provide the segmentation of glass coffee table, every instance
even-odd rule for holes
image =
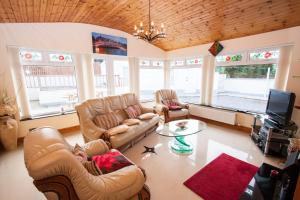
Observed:
[[[206,123],[203,122],[198,120],[191,119],[188,119],[184,120],[180,120],[172,121],[168,123],[161,125],[156,130],[157,134],[168,137],[173,137],[174,139],[168,144],[170,144],[170,148],[176,153],[183,154],[189,154],[193,152],[193,147],[191,143],[187,141],[186,140],[186,136],[187,136],[198,133],[205,129],[206,129]],[[177,126],[181,123],[186,123],[186,125],[182,127]]]

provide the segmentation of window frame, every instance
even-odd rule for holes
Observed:
[[[247,65],[245,66],[251,65],[255,65],[274,64],[278,66],[280,57],[280,49],[278,48],[265,48],[263,49],[255,49],[246,51],[242,53],[241,52],[231,53],[230,55],[239,53],[243,55],[242,62],[237,62],[239,61],[233,62],[220,62],[218,63],[215,59],[215,63],[214,68],[215,69],[218,67],[228,67],[232,66]],[[277,59],[261,60],[251,60],[250,57],[250,53],[268,51],[273,51],[271,50],[277,51],[278,49],[279,53],[279,57]],[[210,106],[222,109],[237,111],[241,112],[256,113],[261,113],[257,111],[245,110],[241,110],[238,108],[222,107],[224,106],[214,105],[212,103],[213,99],[214,89],[216,82],[214,81],[213,84],[211,93],[211,97],[212,101],[211,100]],[[277,70],[276,69],[275,78],[276,80],[277,72]],[[214,79],[215,81],[215,70],[213,76],[214,76],[213,81]],[[221,55],[225,55],[224,54],[221,54]],[[229,54],[225,54],[226,55],[228,55]]]
[[[21,79],[24,86],[25,92],[27,96],[26,103],[28,104],[29,108],[29,116],[21,112],[20,114],[21,118],[21,119],[26,118],[28,117],[33,119],[37,118],[41,118],[47,116],[60,115],[68,113],[72,113],[75,112],[75,107],[69,110],[62,110],[47,112],[45,112],[37,114],[33,114],[28,94],[28,87],[25,78],[26,77],[24,69],[25,66],[31,66],[52,67],[72,67],[74,70],[74,74],[76,86],[77,96],[77,103],[81,101],[80,96],[78,77],[77,71],[76,60],[74,54],[72,53],[60,51],[56,51],[50,50],[52,51],[43,50],[28,48],[19,48],[18,51],[18,55],[20,66],[20,73],[22,73],[17,76],[25,77]],[[21,51],[28,51],[37,52],[41,53],[42,57],[42,61],[26,61],[21,58]],[[50,54],[67,54],[71,56],[72,62],[62,62],[50,61]]]
[[[109,81],[111,76],[110,89],[110,93],[107,94],[109,95],[119,95],[116,92],[114,75],[115,75],[114,65],[114,61],[127,61],[128,63],[128,89],[127,93],[130,92],[131,85],[130,84],[130,78],[131,78],[129,58],[128,57],[120,56],[109,56],[106,58],[110,61],[107,63],[109,63],[107,67],[111,68],[111,70],[107,71],[107,73],[111,73],[111,75],[108,75],[108,79]],[[111,65],[111,67],[108,66]]]
[[[151,99],[142,99],[140,94],[142,90],[141,89],[141,82],[140,77],[141,69],[158,69],[162,70],[163,74],[163,87],[161,88],[164,88],[165,82],[165,73],[166,75],[165,68],[166,63],[163,59],[145,58],[139,58],[138,65],[138,73],[139,79],[138,83],[139,93],[139,98],[141,102],[151,102],[155,101],[155,98]],[[141,60],[144,60],[149,61],[150,65],[139,65],[141,64]],[[164,63],[160,66],[156,66],[155,67],[154,62],[160,62]],[[155,91],[154,89],[153,94]]]
[[[95,94],[92,96],[95,98],[100,98],[96,96],[96,89],[97,89],[96,85],[95,72],[94,63],[96,59],[103,60],[105,62],[106,78],[107,86],[106,88],[107,92],[107,96],[111,94],[109,78],[108,63],[107,58],[103,56],[92,56],[92,61],[93,63],[92,68],[93,80],[94,78],[93,82],[93,86],[95,91]]]
[[[183,59],[183,58],[174,59],[170,60],[169,71],[169,78],[168,76],[169,81],[169,85],[171,88],[171,71],[174,69],[179,69],[196,68],[201,70],[201,74],[199,75],[200,79],[199,84],[200,88],[200,92],[198,101],[197,103],[193,102],[183,102],[185,103],[196,104],[200,104],[201,102],[202,95],[203,95],[201,91],[202,91],[202,85],[203,69],[204,57],[202,56],[198,56],[196,57],[188,57]],[[198,64],[188,64],[187,60],[191,60],[192,59],[199,59],[202,61]],[[176,61],[183,61],[183,65],[172,65],[172,62],[176,63]],[[180,98],[179,96],[178,94],[178,98]],[[175,91],[177,90],[175,89],[174,89]]]

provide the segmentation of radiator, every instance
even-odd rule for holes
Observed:
[[[236,123],[236,113],[232,111],[225,110],[208,107],[203,106],[191,105],[190,104],[189,110],[190,114],[196,116],[205,118],[220,122],[226,123],[228,124],[235,125]]]

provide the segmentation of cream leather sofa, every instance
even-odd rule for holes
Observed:
[[[145,182],[145,178],[140,168],[135,165],[128,166],[108,174],[96,176],[89,173],[82,164],[72,153],[73,147],[65,141],[65,140],[56,129],[49,127],[42,127],[34,130],[27,135],[24,140],[24,158],[26,167],[30,176],[34,179],[34,183],[39,190],[44,193],[48,200],[60,199],[85,200],[114,200],[137,199],[137,195],[143,187]],[[94,140],[84,145],[85,152],[90,156],[106,153],[109,149],[105,142],[102,140]]]
[[[107,142],[114,148],[121,150],[123,150],[127,148],[136,142],[140,139],[153,132],[157,128],[159,121],[159,116],[155,115],[152,119],[142,121],[137,125],[130,126],[129,130],[124,133],[119,134],[112,136],[108,136],[105,133],[107,130],[97,126],[93,121],[96,115],[101,115],[105,114],[109,112],[114,112],[121,122],[128,118],[127,114],[125,113],[124,109],[130,106],[138,104],[142,108],[142,113],[146,113],[153,112],[153,108],[147,108],[142,106],[136,97],[134,93],[128,93],[121,95],[113,96],[109,96],[104,98],[92,99],[86,101],[82,103],[75,108],[77,112],[80,124],[81,131],[83,135],[85,142],[93,141],[100,138],[105,140]]]
[[[183,104],[179,102],[179,100],[175,91],[170,89],[163,89],[155,92],[155,96],[156,102],[155,109],[157,113],[164,115],[165,124],[166,123],[167,123],[174,120],[183,119],[188,119],[189,117],[189,109],[188,111],[189,106],[187,104]],[[177,111],[169,110],[169,108],[161,102],[165,101],[163,100],[167,100],[171,101],[176,102],[183,108],[180,110],[175,110]]]

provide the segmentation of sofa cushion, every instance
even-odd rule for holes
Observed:
[[[90,161],[87,161],[82,163],[83,165],[89,173],[95,176],[101,175],[102,173],[101,171],[96,164],[94,160]]]
[[[134,125],[130,126],[128,130],[124,133],[122,134],[118,134],[110,137],[110,141],[113,148],[118,148],[127,143],[131,141],[138,136],[143,134],[149,129],[153,127],[158,123],[160,119],[158,115],[156,114],[152,119],[146,120],[141,121],[138,125]]]
[[[153,127],[157,124],[159,123],[160,118],[158,114],[154,114],[156,115],[151,119],[146,120],[142,120],[141,122],[138,126],[134,126],[134,130],[138,136],[139,135],[140,135],[144,133],[148,130]]]
[[[157,114],[151,113],[146,113],[139,115],[139,117],[138,118],[142,120],[146,120],[151,119]]]
[[[93,156],[92,159],[96,163],[97,167],[101,170],[102,174],[105,174],[113,172],[118,170],[127,166],[133,165],[133,163],[128,160],[123,154],[116,150],[113,150],[101,155],[99,155]]]
[[[73,154],[76,158],[78,160],[82,163],[86,162],[88,159],[88,157],[86,153],[82,147],[80,145],[76,144],[72,151]]]
[[[116,135],[122,133],[126,132],[129,128],[129,126],[124,124],[120,125],[119,125],[108,130],[107,129],[107,134],[110,136]]]
[[[140,120],[138,119],[127,119],[123,121],[122,124],[125,124],[129,126],[136,125],[140,123]]]
[[[189,112],[188,113],[188,109],[180,109],[182,110],[170,111],[169,112],[169,117],[172,118],[180,117],[187,116]]]
[[[97,115],[94,119],[94,123],[98,126],[102,128],[107,130],[114,127],[119,125],[120,124],[120,120],[119,122],[117,115],[113,112],[110,112],[110,113],[99,115]]]
[[[137,104],[135,105],[130,106],[125,109],[124,109],[127,114],[129,118],[137,118],[140,114],[141,116],[142,112],[140,106]]]
[[[141,125],[132,125],[134,126],[129,126],[129,129],[125,132],[123,134],[119,134],[111,136],[110,137],[109,139],[112,146],[112,148],[118,148],[127,143],[133,140],[137,135],[138,134],[134,131],[134,127],[139,126]]]

